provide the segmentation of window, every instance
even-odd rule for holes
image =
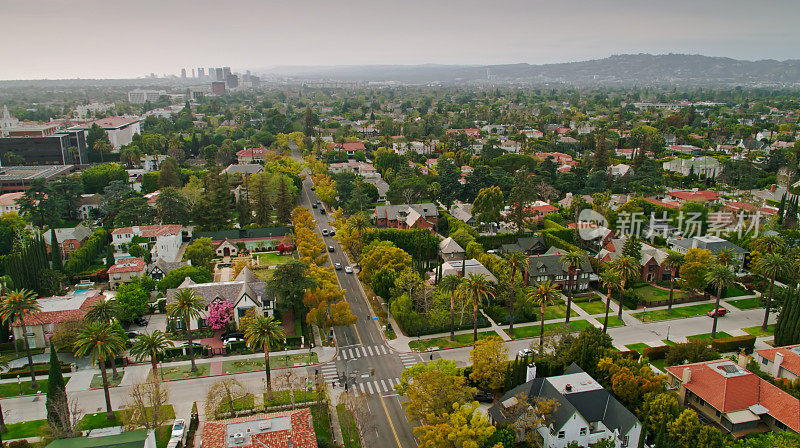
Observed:
[[[565,431],[561,430],[563,431],[559,431],[557,437],[559,439],[564,439],[565,437]]]
[[[585,436],[587,433],[587,429],[586,427],[582,427],[579,432],[580,436]]]
[[[621,446],[624,447],[628,447],[629,445],[629,436],[623,436]]]
[[[761,363],[764,365],[768,365],[769,361],[767,358],[763,357],[762,356]]]

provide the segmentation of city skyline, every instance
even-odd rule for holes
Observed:
[[[0,23],[7,36],[29,36],[37,28],[36,37],[21,38],[6,48],[6,62],[0,69],[0,79],[133,78],[151,73],[180,75],[180,69],[226,65],[237,71],[262,71],[268,67],[392,64],[490,64],[521,63],[540,64],[597,59],[623,53],[686,53],[748,60],[796,58],[800,35],[792,21],[800,15],[800,4],[783,0],[757,5],[739,0],[726,2],[677,0],[666,9],[660,3],[619,0],[587,4],[571,0],[556,5],[537,1],[505,0],[490,5],[472,0],[427,2],[412,0],[401,4],[356,0],[341,4],[322,4],[310,0],[258,2],[248,0],[226,5],[207,1],[139,2],[131,12],[96,0],[83,0],[77,6],[52,0],[8,1]]]

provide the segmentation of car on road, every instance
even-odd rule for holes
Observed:
[[[723,308],[717,308],[713,310],[711,310],[706,314],[710,317],[721,317],[726,315],[728,311],[727,309]]]
[[[335,263],[334,268],[335,266],[335,270],[340,270],[342,269],[342,265],[339,263]]]
[[[329,230],[327,229],[322,229],[322,235],[324,236],[328,236],[329,234]]]
[[[533,354],[533,352],[530,348],[526,348],[521,350],[517,354],[520,358],[528,356]]]
[[[140,332],[136,330],[130,330],[126,332],[127,337],[130,339],[132,339],[138,337],[140,334]]]
[[[313,209],[317,209],[318,207],[316,203],[312,203],[312,207]]]
[[[335,229],[331,228],[329,232],[330,232],[330,236],[335,236],[336,232]]]
[[[331,253],[335,252],[335,250],[333,246],[328,246],[328,252],[332,252]]]
[[[232,337],[227,338],[222,341],[224,345],[227,345],[236,342],[243,342],[245,338],[241,337],[232,336]]]
[[[139,326],[147,326],[148,322],[148,321],[145,317],[141,316],[140,316],[133,319],[133,323]]]
[[[220,340],[223,341],[230,338],[243,338],[244,336],[242,332],[236,331],[228,331],[230,332],[225,332],[220,336]]]
[[[326,211],[324,207],[320,207],[320,214],[325,215],[326,213]]]
[[[186,428],[185,420],[181,419],[176,419],[172,426],[170,437],[172,439],[182,439]]]
[[[475,400],[479,402],[487,403],[491,403],[494,401],[494,397],[492,393],[482,390],[478,389],[475,395]]]
[[[344,270],[345,270],[346,273],[351,274],[353,273],[353,270],[351,266],[346,266]]]

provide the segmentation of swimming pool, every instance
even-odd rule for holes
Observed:
[[[84,288],[82,289],[76,289],[73,294],[74,295],[79,295],[84,294],[92,290],[88,288]]]

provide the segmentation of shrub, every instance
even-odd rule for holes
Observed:
[[[668,350],[666,356],[666,364],[670,366],[707,361],[719,358],[719,354],[710,348],[703,338],[685,343],[677,344]]]
[[[742,336],[724,338],[718,338],[711,341],[711,347],[718,352],[729,352],[738,351],[742,349],[749,351],[753,349],[756,340],[756,336],[750,335],[744,335]]]
[[[625,358],[631,359],[638,360],[641,355],[637,351],[633,350],[628,350],[624,351],[620,351],[618,354],[620,357]]]
[[[671,347],[666,345],[661,345],[663,346],[658,346],[648,347],[643,350],[642,355],[650,360],[664,359]]]

